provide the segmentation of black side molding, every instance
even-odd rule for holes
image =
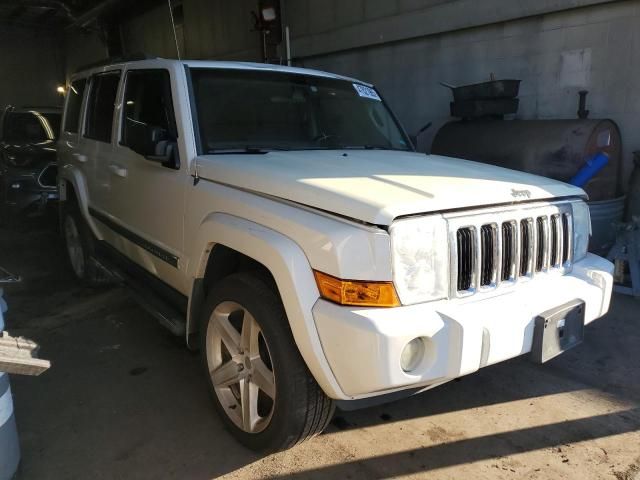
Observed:
[[[176,268],[178,267],[179,258],[171,253],[150,242],[113,221],[105,215],[97,211],[91,207],[89,207],[89,214],[115,232],[121,235],[163,261]]]

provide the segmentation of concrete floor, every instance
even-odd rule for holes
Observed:
[[[236,444],[214,413],[195,355],[164,330],[120,289],[94,290],[79,287],[70,274],[59,238],[50,230],[34,230],[33,226],[23,226],[0,232],[0,264],[23,276],[24,283],[5,289],[9,306],[8,329],[41,342],[42,356],[52,360],[53,368],[39,378],[13,377],[12,382],[23,457],[18,479],[207,479],[223,476],[236,479],[257,478],[405,478],[544,479],[558,478],[640,480],[640,302],[616,295],[609,315],[588,327],[584,344],[541,367],[520,358],[490,368],[401,402],[356,412],[338,412],[328,432],[288,452],[262,458]]]

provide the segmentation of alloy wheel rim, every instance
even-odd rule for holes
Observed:
[[[78,277],[83,277],[85,268],[84,261],[84,254],[82,247],[78,230],[74,220],[69,216],[67,216],[64,223],[65,238],[69,257],[73,270]]]
[[[228,417],[239,428],[247,433],[258,433],[267,428],[273,415],[276,397],[276,384],[272,361],[268,346],[258,323],[248,310],[236,302],[226,301],[216,306],[209,320],[206,343],[208,368],[217,398]]]

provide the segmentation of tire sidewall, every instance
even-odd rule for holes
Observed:
[[[253,450],[262,451],[277,451],[281,445],[286,445],[297,429],[303,427],[297,423],[307,412],[301,411],[306,403],[305,390],[306,382],[304,376],[309,374],[296,347],[285,316],[280,300],[275,294],[265,295],[263,291],[256,292],[239,276],[234,275],[226,279],[213,289],[207,299],[200,326],[200,336],[201,358],[215,407],[228,429],[239,441]],[[276,397],[274,410],[270,423],[262,432],[251,434],[239,429],[227,415],[216,394],[208,368],[206,339],[208,329],[211,325],[210,318],[215,307],[225,301],[232,301],[241,305],[251,313],[260,327],[270,353],[276,385]],[[298,357],[292,361],[292,354]]]
[[[0,226],[9,227],[11,218],[9,205],[8,204],[8,184],[7,175],[5,171],[4,173],[0,178]]]
[[[93,242],[92,242],[85,222],[77,208],[65,204],[62,209],[61,227],[65,242],[65,247],[67,259],[70,267],[75,276],[84,283],[90,286],[93,285],[94,279],[92,267]],[[84,270],[82,275],[78,274],[73,267],[67,243],[66,228],[67,219],[73,221],[77,230],[84,263]]]

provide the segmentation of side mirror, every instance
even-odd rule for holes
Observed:
[[[166,140],[160,140],[155,146],[155,151],[153,155],[148,155],[144,156],[149,160],[154,161],[161,163],[166,166],[177,168],[179,165],[177,161],[176,152],[176,143],[172,141]]]
[[[176,155],[176,143],[168,139],[168,132],[163,128],[127,119],[125,140],[129,148],[151,161],[158,162],[168,167],[175,168],[179,166]]]
[[[145,157],[155,155],[157,143],[167,139],[167,134],[166,130],[160,127],[150,125],[127,118],[126,120],[125,141],[130,148],[137,153]]]

